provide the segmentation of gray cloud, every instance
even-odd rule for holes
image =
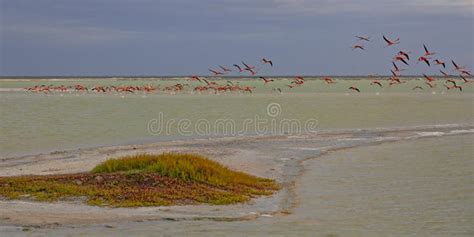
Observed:
[[[371,72],[386,73],[387,65],[380,58],[390,61],[391,51],[383,48],[381,34],[402,38],[402,48],[417,51],[425,42],[442,56],[444,52],[465,64],[473,65],[472,29],[473,25],[473,6],[471,1],[461,0],[304,0],[115,0],[48,1],[26,0],[0,1],[1,7],[0,37],[2,41],[0,45],[3,61],[2,73],[51,72],[75,73],[69,70],[78,70],[76,65],[81,65],[83,72],[101,74],[114,70],[139,74],[157,71],[156,61],[162,74],[206,73],[209,66],[222,61],[238,61],[242,58],[249,59],[265,56],[271,57],[280,65],[271,72],[282,74],[288,73],[345,74]],[[349,48],[355,34],[367,34],[375,39],[368,46],[367,56],[361,61]],[[188,67],[181,67],[184,59]],[[54,65],[47,60],[56,60]],[[79,60],[74,64],[72,58]]]
[[[425,14],[429,13],[433,14],[444,13],[473,14],[473,2],[470,0],[409,0],[389,1],[383,0],[376,1],[370,0],[294,0],[274,0],[278,8],[287,11],[292,11],[311,14],[329,14],[352,13],[362,13],[372,15],[397,14],[400,15],[411,13]]]
[[[1,34],[10,38],[22,39],[27,40],[48,42],[54,44],[60,43],[61,44],[90,44],[114,42],[137,39],[145,34],[141,32],[137,32],[115,29],[91,26],[56,25],[34,24],[17,24],[13,25],[0,27]]]

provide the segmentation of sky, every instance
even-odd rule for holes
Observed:
[[[432,57],[448,61],[452,59],[472,70],[474,65],[474,7],[471,0],[249,0],[10,0],[0,0],[0,76],[45,76],[52,75],[75,76],[192,75],[209,75],[208,69],[223,65],[227,66],[244,61],[258,66],[263,56],[274,61],[274,67],[262,67],[259,73],[267,75],[349,75],[390,74],[391,58],[401,49],[411,51],[414,59],[423,54],[423,43],[432,51],[438,52]],[[439,66],[428,67],[412,60],[405,74],[439,73]],[[355,35],[371,36],[371,42],[364,43],[366,51],[352,50],[351,46],[356,43]],[[385,49],[382,34],[392,39],[401,38],[401,44]]]

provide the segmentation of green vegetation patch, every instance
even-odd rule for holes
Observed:
[[[261,178],[231,170],[218,163],[201,156],[193,154],[164,153],[159,155],[143,154],[108,160],[98,165],[89,173],[82,173],[62,175],[30,176],[0,177],[0,196],[6,199],[28,199],[40,201],[83,200],[92,205],[116,207],[127,207],[177,205],[205,203],[214,204],[229,204],[247,201],[259,195],[270,195],[280,188],[273,180]]]

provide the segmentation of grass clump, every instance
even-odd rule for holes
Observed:
[[[280,187],[273,180],[256,177],[242,172],[233,171],[218,163],[199,155],[171,153],[164,153],[159,155],[144,154],[124,157],[106,161],[96,166],[91,172],[65,175],[30,176],[12,177],[0,177],[0,196],[9,199],[30,199],[41,201],[74,200],[80,198],[85,199],[87,203],[93,205],[117,207],[127,207],[173,205],[205,203],[216,204],[228,204],[246,201],[257,195],[270,195]]]
[[[271,183],[272,181],[268,179],[264,179],[249,175],[242,172],[233,171],[222,165],[216,162],[199,155],[191,154],[169,153],[165,153],[160,155],[153,155],[143,154],[108,160],[96,166],[92,171],[94,173],[132,172],[140,172],[155,173],[167,177],[178,178],[187,181],[192,181],[217,185],[239,184],[243,184],[251,186],[263,183]]]

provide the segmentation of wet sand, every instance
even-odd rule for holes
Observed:
[[[361,129],[321,133],[303,136],[243,137],[157,143],[70,151],[48,154],[0,159],[0,176],[28,174],[45,174],[79,172],[88,170],[96,164],[108,158],[120,155],[145,152],[152,153],[167,151],[180,151],[201,153],[234,169],[264,177],[273,178],[284,185],[282,191],[272,197],[256,199],[248,203],[226,206],[211,206],[207,205],[126,209],[121,207],[117,209],[92,207],[79,203],[44,203],[0,200],[0,219],[1,231],[12,235],[21,233],[22,229],[29,228],[29,233],[68,234],[82,231],[88,234],[95,233],[116,235],[120,233],[126,235],[122,227],[137,232],[131,234],[151,234],[158,228],[164,228],[172,234],[201,232],[208,229],[218,234],[247,225],[250,234],[254,231],[259,234],[272,233],[309,233],[317,230],[329,230],[350,231],[353,225],[336,227],[340,220],[329,218],[354,204],[354,200],[343,200],[353,189],[337,188],[342,204],[331,208],[331,195],[321,194],[329,187],[334,187],[345,182],[353,182],[363,188],[364,179],[351,179],[357,175],[342,177],[348,172],[359,172],[375,170],[386,165],[387,170],[396,169],[402,170],[403,166],[393,161],[390,155],[397,157],[399,152],[387,152],[385,161],[378,160],[377,152],[383,152],[385,144],[398,144],[394,141],[420,142],[436,139],[440,140],[464,137],[472,138],[473,131],[473,125],[445,125],[396,129]],[[375,188],[374,196],[360,196],[361,200],[373,198],[374,206],[378,203],[388,206],[394,203],[385,203],[384,190],[379,191]],[[459,156],[472,158],[472,154],[465,146],[467,139],[462,138],[461,147],[445,146],[447,152],[457,148],[466,152]],[[380,178],[383,174],[373,175],[369,172],[366,176],[376,183],[379,179],[378,189],[384,184]],[[351,214],[356,216],[364,214],[365,208]],[[323,183],[334,178],[340,178],[336,183]],[[429,141],[427,147],[437,147],[436,142]],[[332,173],[327,173],[328,168],[340,168]],[[262,227],[266,222],[278,224]],[[444,153],[438,154],[437,159],[444,157]],[[386,177],[395,179],[395,173]],[[411,176],[407,174],[406,181],[411,180]],[[339,156],[334,159],[327,159],[335,155]],[[324,231],[320,233],[337,233],[329,231]],[[184,226],[176,230],[172,227]],[[456,166],[449,172],[456,171]],[[430,155],[422,159],[430,159]],[[371,193],[371,189],[363,194]],[[462,162],[455,164],[467,165]],[[472,211],[467,213],[472,216]]]

